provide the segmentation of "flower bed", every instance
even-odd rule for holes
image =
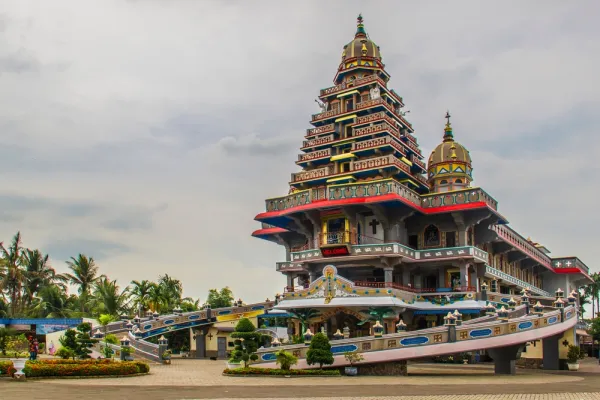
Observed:
[[[40,360],[38,361],[27,361],[24,370],[26,377],[54,377],[77,376],[118,376],[131,375],[149,372],[149,365],[145,363],[137,361],[125,362],[117,362],[110,360]],[[1,376],[11,376],[14,370],[10,361],[0,362],[0,370]]]
[[[249,367],[247,368],[225,369],[222,374],[229,375],[233,375],[244,376],[255,375],[290,376],[340,376],[340,370],[321,370],[317,369],[313,370],[308,370],[292,369],[287,371],[279,369],[257,368]]]

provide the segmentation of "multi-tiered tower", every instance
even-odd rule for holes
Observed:
[[[386,325],[388,329],[399,314],[410,326],[421,327],[439,324],[443,313],[459,308],[466,316],[479,313],[486,303],[479,300],[482,286],[487,285],[490,298],[506,299],[526,288],[534,296],[550,298],[558,286],[570,290],[589,280],[587,267],[577,258],[552,259],[545,248],[525,239],[506,225],[507,221],[497,210],[497,202],[481,188],[472,187],[472,163],[469,151],[455,140],[448,112],[442,141],[431,154],[426,167],[412,127],[405,117],[403,98],[387,86],[391,76],[385,70],[379,47],[368,37],[360,15],[354,39],[344,47],[333,87],[322,89],[317,101],[322,111],[313,115],[297,163],[303,170],[292,174],[289,195],[266,200],[266,211],[255,218],[264,224],[253,235],[285,246],[287,261],[278,263],[276,269],[287,276],[287,284],[280,309],[335,309],[314,320],[315,328],[325,328],[330,333],[349,325],[358,335],[366,325],[358,323],[366,308],[387,308]]]

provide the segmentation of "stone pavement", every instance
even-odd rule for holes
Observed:
[[[304,377],[300,378],[250,377],[225,377],[220,374],[225,364],[219,361],[189,360],[175,360],[171,366],[151,365],[151,375],[125,378],[81,379],[49,379],[18,382],[8,379],[0,379],[0,398],[39,399],[125,399],[132,400],[235,399],[305,399],[416,400],[535,399],[600,399],[600,366],[592,360],[582,362],[582,372],[559,371],[547,374],[542,371],[519,370],[517,376],[495,376],[491,365],[470,365],[410,364],[408,377]]]

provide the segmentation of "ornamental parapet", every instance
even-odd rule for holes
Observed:
[[[521,288],[529,288],[533,292],[541,296],[549,297],[552,296],[549,292],[543,290],[527,282],[523,281],[508,274],[504,272],[494,268],[486,264],[485,269],[485,273],[491,277],[495,278],[500,279],[508,283],[512,284]]]
[[[317,179],[324,178],[334,173],[334,169],[333,165],[329,165],[324,167],[314,169],[306,171],[302,171],[297,173],[293,173],[291,176],[291,180],[293,183],[312,180]]]
[[[547,331],[538,331],[545,328],[565,324],[565,330],[574,325],[573,321],[577,319],[576,309],[572,306],[565,308],[564,318],[559,310],[552,310],[541,315],[531,314],[516,318],[510,318],[505,321],[483,317],[464,323],[460,326],[452,327],[455,333],[450,334],[450,329],[445,326],[382,335],[381,337],[370,336],[342,339],[331,342],[331,351],[334,356],[342,356],[345,352],[353,351],[364,354],[365,363],[382,362],[392,360],[396,357],[400,359],[414,357],[414,348],[418,346],[420,354],[434,355],[449,351],[453,343],[460,342],[461,351],[472,351],[487,347],[487,340],[501,336],[505,342],[510,343],[514,341],[513,336],[527,331],[527,337],[538,340],[543,338]],[[309,347],[304,344],[294,344],[274,348],[258,349],[258,364],[265,363],[275,366],[276,352],[282,350],[292,353],[296,357],[302,360],[300,364],[305,368],[311,367],[304,364]],[[518,343],[522,342],[523,336],[517,338]],[[437,350],[436,345],[446,345]],[[336,365],[343,365],[341,358]],[[403,353],[403,349],[407,349],[407,353]]]
[[[350,152],[357,152],[362,150],[371,149],[377,148],[385,146],[391,146],[401,154],[405,156],[406,154],[404,149],[397,140],[390,136],[384,136],[352,143]]]
[[[281,211],[290,208],[308,204],[311,203],[311,190],[303,190],[301,191],[297,191],[288,195],[275,198],[267,199],[266,202],[266,211]]]
[[[549,269],[553,269],[551,258],[525,239],[515,231],[506,225],[494,225],[491,229],[495,231],[499,238],[500,238],[539,263]]]
[[[368,126],[356,129],[353,129],[352,133],[352,137],[358,137],[362,136],[369,135],[385,131],[389,132],[393,135],[400,139],[400,135],[399,131],[387,122],[383,122],[378,124]]]
[[[410,168],[403,162],[394,155],[385,155],[387,156],[376,157],[367,159],[363,159],[351,162],[350,169],[353,172],[367,170],[371,169],[389,167],[396,167],[401,170],[410,175]]]
[[[386,112],[379,112],[362,116],[356,118],[356,122],[352,125],[357,126],[362,125],[373,122],[381,120],[385,121],[396,130],[397,122],[390,118]]]
[[[426,208],[466,204],[468,203],[483,202],[487,204],[492,210],[497,210],[497,202],[483,190],[480,188],[467,188],[465,189],[448,192],[423,195],[423,199],[421,201],[421,207]]]
[[[303,154],[298,155],[298,159],[297,163],[300,163],[312,161],[320,159],[324,159],[332,157],[331,156],[331,148],[327,148],[327,149],[318,150],[311,152]]]
[[[329,125],[325,125],[309,129],[307,129],[305,137],[309,138],[313,136],[326,133],[333,132],[335,131],[335,125],[333,124],[327,124]]]
[[[329,144],[334,141],[335,138],[334,134],[324,136],[320,137],[303,141],[303,145],[301,149],[311,148]]]
[[[365,77],[359,78],[351,82],[344,82],[338,85],[320,90],[320,97],[335,94],[351,88],[357,88],[361,86],[375,82],[379,82],[383,88],[386,88],[386,83],[380,78],[376,75],[370,75]]]
[[[410,161],[414,164],[421,168],[424,171],[426,171],[426,167],[424,162],[419,159],[416,155],[412,154],[410,158]]]
[[[359,256],[363,257],[370,256],[401,256],[408,259],[412,262],[420,262],[437,261],[453,259],[471,259],[476,262],[483,263],[487,262],[488,254],[476,247],[472,246],[451,247],[447,248],[420,250],[416,250],[399,243],[388,243],[356,244],[352,235],[347,235],[347,242],[338,242],[341,244],[349,244],[349,253],[345,256]],[[316,261],[321,261],[325,258],[334,258],[332,257],[325,257],[320,249],[310,249],[291,253],[291,263],[298,263]]]
[[[420,206],[420,195],[406,186],[391,178],[381,180],[328,186],[328,199],[331,200],[380,196],[391,194],[397,194],[416,206]]]
[[[304,270],[301,265],[292,263],[293,262],[286,261],[288,262],[277,262],[276,265],[276,271],[281,272],[299,272]]]

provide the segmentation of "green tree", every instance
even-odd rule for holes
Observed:
[[[309,365],[318,364],[320,369],[322,369],[323,365],[330,365],[334,363],[333,354],[331,351],[331,346],[327,337],[322,333],[316,333],[312,339],[307,354],[306,360]]]
[[[276,364],[280,366],[280,369],[285,371],[289,371],[293,365],[296,365],[298,361],[297,357],[290,353],[283,350],[279,350],[275,355],[276,355]]]
[[[16,317],[21,310],[22,290],[25,279],[25,273],[22,267],[23,261],[23,252],[22,241],[20,232],[17,232],[13,238],[10,245],[7,249],[1,241],[0,244],[0,254],[3,260],[1,265],[0,274],[0,291],[7,291],[10,301],[9,307],[11,316]]]
[[[256,352],[258,348],[258,344],[262,339],[263,335],[256,332],[256,328],[248,318],[242,318],[237,323],[234,331],[230,336],[235,339],[234,342],[235,347],[234,350],[232,360],[236,362],[244,361],[244,367],[249,365],[250,361],[256,361],[258,358]]]
[[[220,290],[214,289],[210,289],[208,294],[207,303],[210,304],[211,308],[221,308],[230,307],[233,305],[234,297],[232,292],[229,287],[225,287]]]
[[[72,312],[67,295],[61,287],[52,284],[41,287],[36,298],[33,301],[28,312],[29,315],[33,317],[44,318],[67,318],[71,316]]]
[[[319,313],[316,309],[310,308],[297,308],[299,309],[290,310],[289,312],[294,318],[298,319],[301,325],[301,329],[300,336],[304,335],[308,325],[309,321],[317,317]]]
[[[104,313],[114,316],[118,316],[127,306],[129,297],[127,288],[121,291],[116,280],[112,281],[103,275],[94,285],[95,290],[94,295]]]
[[[7,328],[3,327],[4,328],[0,328],[0,351],[2,355],[6,356],[7,348],[10,337],[14,336],[17,332],[15,330],[11,328]]]
[[[85,310],[85,306],[92,287],[102,276],[98,276],[99,270],[93,258],[82,254],[79,254],[77,258],[71,257],[71,261],[67,261],[67,266],[73,272],[71,273],[65,274],[71,284],[78,286],[78,292],[80,296],[79,300],[82,314]]]
[[[134,279],[131,283],[132,287],[130,292],[134,307],[135,307],[137,312],[142,313],[139,315],[144,315],[146,311],[150,308],[150,304],[151,300],[150,295],[152,287],[156,285],[152,282],[147,280],[138,281]]]
[[[77,343],[76,339],[77,333],[75,330],[71,329],[67,329],[64,334],[64,335],[59,338],[59,341],[62,347],[66,347],[73,350],[77,347]]]
[[[75,352],[79,359],[83,359],[92,358],[88,355],[92,353],[90,349],[98,340],[91,338],[90,333],[92,328],[90,323],[82,323],[77,326],[78,332],[76,338],[76,345]]]
[[[52,285],[57,285],[65,293],[67,289],[66,284],[67,278],[61,274],[57,274],[55,270],[49,265],[49,255],[44,255],[38,250],[26,249],[24,253],[25,281],[24,289],[27,305],[31,305],[36,294],[45,287]]]

